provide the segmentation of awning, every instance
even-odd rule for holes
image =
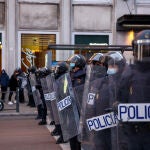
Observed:
[[[137,14],[135,15],[130,14],[128,15],[124,15],[117,19],[116,27],[117,31],[127,31],[132,30],[137,31],[146,29],[150,29],[150,15]]]

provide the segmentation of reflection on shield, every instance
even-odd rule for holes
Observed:
[[[58,84],[58,89],[57,87],[58,92],[57,99],[57,105],[59,114],[60,122],[63,134],[63,137],[65,141],[66,141],[75,136],[79,134],[79,129],[78,131],[79,123],[79,113],[77,107],[76,100],[75,102],[75,97],[73,91],[70,75],[67,73],[66,73],[56,80]]]
[[[31,73],[29,77],[29,81],[31,86],[33,97],[36,107],[37,106],[43,103],[42,102],[40,95],[39,90],[36,89],[36,85],[37,85],[35,74],[33,74]]]

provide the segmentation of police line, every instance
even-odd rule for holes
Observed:
[[[102,115],[95,117],[90,118],[86,120],[89,131],[93,130],[97,131],[105,129],[110,128],[117,126],[117,125],[119,121],[124,122],[149,122],[150,120],[150,103],[142,103],[138,104],[134,103],[135,104],[129,103],[125,103],[123,104],[119,104],[118,107],[118,116],[115,114],[113,112]]]

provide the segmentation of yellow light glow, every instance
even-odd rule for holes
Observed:
[[[2,49],[2,43],[0,41],[0,49]]]
[[[131,45],[134,38],[134,31],[132,30],[133,31],[129,31],[127,37],[127,41],[126,41],[128,45]]]

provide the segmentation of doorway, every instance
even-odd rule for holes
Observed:
[[[25,33],[21,34],[21,67],[23,71],[26,71],[27,67],[30,67],[32,65],[36,66],[38,68],[45,67],[47,62],[48,62],[47,59],[51,59],[51,61],[55,61],[56,59],[56,53],[53,49],[51,52],[52,53],[51,56],[53,57],[49,58],[48,57],[48,46],[51,42],[51,44],[56,44],[56,34],[28,34]]]

